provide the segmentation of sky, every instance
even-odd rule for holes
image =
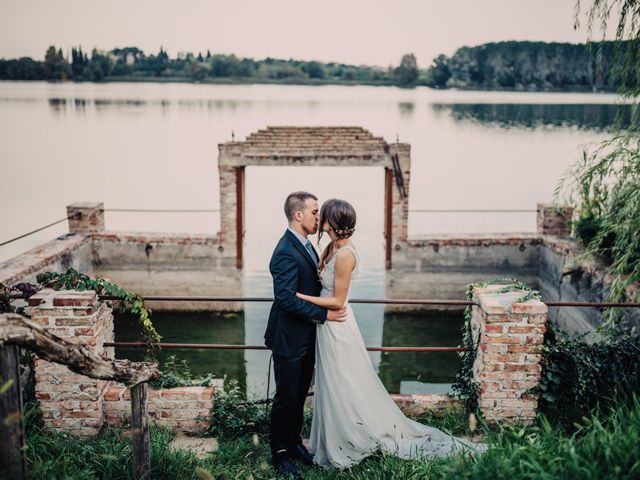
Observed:
[[[269,57],[386,66],[399,64],[402,54],[414,52],[420,67],[426,68],[439,53],[450,55],[461,46],[471,46],[493,41],[516,40],[584,42],[588,36],[585,28],[575,31],[573,27],[575,0],[326,0],[319,1],[297,0],[0,0],[0,59],[28,56],[41,61],[49,44],[61,47],[66,55],[73,46],[81,45],[84,50],[136,46],[148,53],[156,53],[162,45],[172,58],[180,52],[206,52],[231,54],[258,59]]]

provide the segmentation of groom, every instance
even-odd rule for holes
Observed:
[[[283,207],[289,226],[275,248],[269,266],[273,279],[274,298],[265,335],[265,344],[272,351],[276,390],[271,412],[270,432],[271,462],[278,474],[302,478],[291,458],[297,459],[308,465],[313,464],[313,458],[302,443],[301,433],[304,419],[304,405],[313,374],[315,359],[316,326],[327,321],[345,321],[347,310],[327,310],[297,298],[296,291],[317,297],[321,290],[317,269],[319,258],[308,236],[318,231],[319,211],[317,197],[307,192],[293,192],[287,198]]]

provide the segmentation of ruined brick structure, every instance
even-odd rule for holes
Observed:
[[[408,210],[410,170],[410,145],[403,143],[388,143],[360,127],[269,127],[248,136],[245,141],[219,144],[219,162],[221,219],[220,240],[226,256],[235,255],[237,267],[242,268],[242,240],[244,229],[245,168],[252,165],[267,166],[377,166],[385,169],[385,183],[377,187],[385,189],[385,228],[387,269],[391,267],[392,248],[395,242],[404,242],[407,238]]]
[[[39,400],[45,425],[60,430],[83,436],[96,435],[104,426],[122,426],[130,417],[131,408],[129,388],[116,382],[97,380],[72,372],[65,366],[35,358],[35,397]],[[114,348],[102,346],[106,342],[113,342],[114,331],[112,310],[106,302],[98,301],[95,291],[57,291],[45,289],[29,298],[29,313],[34,321],[48,328],[49,332],[70,341],[82,344],[104,358],[114,358]],[[204,387],[186,387],[169,389],[149,390],[149,414],[152,421],[185,432],[195,433],[205,430],[212,403],[214,386]]]

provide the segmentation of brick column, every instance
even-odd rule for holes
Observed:
[[[410,153],[410,144],[397,143],[389,145],[391,155],[397,155],[398,161],[398,165],[402,173],[404,190],[404,196],[402,196],[395,178],[393,179],[392,196],[392,242],[394,246],[394,250],[396,250],[395,246],[401,243],[406,243],[408,238],[408,218],[409,196],[411,166]]]
[[[102,402],[105,390],[111,382],[92,379],[72,372],[65,366],[49,362],[36,357],[35,362],[36,387],[35,394],[40,403],[45,425],[60,430],[83,436],[97,434],[103,425],[104,419]],[[112,312],[105,302],[99,302],[94,291],[55,291],[51,289],[45,289],[29,299],[29,310],[32,320],[47,328],[49,332],[70,341],[80,343],[91,349],[100,356],[114,358],[113,348],[104,348],[102,343],[113,340],[113,317]]]
[[[505,285],[493,285],[475,289],[473,299],[480,306],[473,306],[471,324],[474,342],[477,342],[478,348],[473,370],[474,381],[479,384],[479,409],[488,422],[529,423],[533,420],[538,404],[538,395],[527,392],[539,384],[541,372],[541,350],[547,317],[547,306],[538,300],[515,303],[525,292],[516,290],[505,293],[496,293]]]
[[[537,203],[537,233],[540,235],[554,235],[562,237],[566,237],[570,236],[571,231],[569,223],[573,215],[573,207],[557,207],[550,204],[545,204]]]
[[[89,233],[102,232],[105,230],[104,213],[104,204],[101,202],[84,202],[80,203],[75,203],[67,206],[67,216],[69,223],[69,233],[79,233],[84,234]]]

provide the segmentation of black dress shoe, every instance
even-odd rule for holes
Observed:
[[[277,474],[285,478],[292,478],[295,480],[303,480],[303,476],[299,471],[289,455],[285,450],[284,452],[277,453],[272,456],[271,462]]]
[[[313,456],[309,452],[306,447],[302,444],[297,444],[287,450],[291,456],[299,460],[306,465],[314,465]]]

